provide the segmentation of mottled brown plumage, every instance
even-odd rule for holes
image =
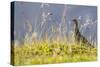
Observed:
[[[73,19],[74,25],[74,33],[75,41],[77,44],[81,42],[82,43],[87,46],[91,47],[95,47],[90,43],[89,42],[81,33],[80,34],[78,23],[77,19]]]

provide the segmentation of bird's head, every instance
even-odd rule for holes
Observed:
[[[78,26],[78,20],[76,19],[74,19],[72,20],[75,27]]]

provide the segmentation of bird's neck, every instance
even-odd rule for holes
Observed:
[[[78,25],[75,25],[75,29],[74,27],[75,31],[75,35],[78,35],[79,29]]]

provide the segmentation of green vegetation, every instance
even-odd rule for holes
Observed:
[[[78,44],[70,44],[70,45],[65,42],[66,43],[62,42],[55,42],[57,43],[53,42],[45,41],[42,41],[38,42],[33,42],[31,45],[29,44],[28,43],[21,46],[14,47],[14,65],[23,65],[38,64],[45,64],[58,63],[69,62],[73,62],[88,61],[93,61],[97,60],[97,49],[95,48],[90,48],[81,44],[77,45]]]

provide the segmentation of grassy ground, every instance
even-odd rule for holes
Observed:
[[[16,47],[15,46],[12,54],[12,56],[14,52],[14,56],[11,57],[14,57],[14,65],[23,65],[38,64],[45,64],[58,63],[69,62],[73,62],[88,61],[93,61],[97,60],[97,49],[95,48],[91,48],[84,46],[80,45],[82,44],[77,45],[73,44],[67,45],[69,44],[61,42],[57,43],[52,43],[44,41],[40,41],[42,42],[36,42],[35,44],[35,42],[30,45],[29,44],[25,44],[22,46]]]

